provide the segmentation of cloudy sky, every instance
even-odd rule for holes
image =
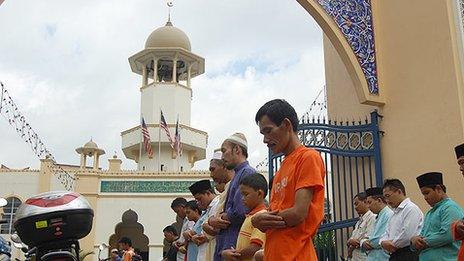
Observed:
[[[167,19],[166,1],[162,0],[46,1],[6,0],[0,7],[0,78],[27,120],[59,162],[69,164],[79,164],[79,156],[73,151],[91,138],[106,151],[102,165],[106,169],[107,159],[115,153],[122,158],[120,132],[139,124],[140,93],[138,89],[141,81],[140,76],[131,72],[127,58],[144,48],[145,40],[154,29],[164,25]],[[267,152],[254,121],[254,114],[263,103],[274,98],[284,98],[294,105],[299,115],[305,112],[324,84],[324,71],[321,29],[305,10],[295,1],[267,0],[246,0],[224,1],[202,0],[176,0],[173,5],[172,22],[189,36],[194,53],[206,58],[206,73],[193,79],[192,126],[209,133],[208,155],[229,135],[237,131],[245,133],[249,142],[250,163],[254,166],[266,157]],[[0,164],[15,168],[27,167],[38,168],[40,163],[27,144],[23,142],[4,118],[0,117]],[[123,160],[123,169],[136,169],[136,164],[129,160]],[[196,163],[195,169],[206,169],[207,161]]]

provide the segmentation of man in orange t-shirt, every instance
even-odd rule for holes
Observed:
[[[272,190],[270,194],[270,211],[265,213],[255,215],[252,221],[253,225],[266,233],[266,243],[264,249],[264,260],[310,260],[317,260],[316,254],[312,240],[323,218],[324,210],[324,185],[325,169],[323,160],[317,151],[307,148],[301,144],[297,135],[298,117],[293,107],[286,100],[276,99],[266,103],[257,112],[255,119],[264,137],[263,141],[274,154],[283,153],[285,157],[278,172],[274,176]]]
[[[132,247],[132,242],[130,238],[126,237],[123,237],[118,241],[119,249],[123,251],[122,261],[131,261],[133,256],[135,255],[134,250]]]

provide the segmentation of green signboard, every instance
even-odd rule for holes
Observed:
[[[188,181],[182,180],[184,181],[101,181],[101,187],[100,192],[105,193],[190,193],[188,187],[196,181]]]

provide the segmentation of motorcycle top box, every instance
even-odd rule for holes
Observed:
[[[50,243],[54,241],[80,239],[89,234],[92,228],[92,222],[94,214],[87,200],[81,195],[75,192],[61,191],[54,191],[40,194],[26,200],[17,210],[14,226],[21,240],[30,247],[34,247],[43,243]]]

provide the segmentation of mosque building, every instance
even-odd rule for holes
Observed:
[[[296,0],[318,24],[324,33],[323,41],[328,121],[303,122],[301,140],[307,146],[313,146],[325,155],[327,214],[321,234],[333,240],[314,240],[317,248],[330,250],[333,256],[319,259],[333,260],[346,253],[345,245],[357,217],[351,201],[356,194],[372,186],[382,186],[384,179],[399,178],[405,185],[408,197],[425,212],[429,209],[417,185],[416,177],[426,172],[435,171],[443,172],[448,195],[464,206],[461,190],[463,182],[453,148],[464,141],[464,0],[430,1],[313,0]],[[51,158],[41,159],[40,170],[0,168],[0,197],[7,198],[9,203],[0,213],[9,223],[1,226],[0,235],[7,237],[13,230],[11,225],[15,211],[22,201],[41,192],[71,188],[87,197],[95,212],[92,231],[81,243],[82,249],[98,251],[98,247],[102,242],[114,247],[117,239],[123,235],[131,237],[136,248],[140,248],[145,260],[161,258],[162,252],[162,228],[174,221],[176,215],[169,209],[172,199],[179,196],[189,197],[187,186],[200,179],[209,178],[209,171],[191,171],[193,163],[206,158],[207,133],[190,126],[192,90],[191,79],[204,73],[204,59],[192,53],[189,37],[168,20],[166,25],[153,31],[146,41],[145,48],[129,58],[131,70],[141,76],[141,104],[140,121],[146,123],[121,132],[124,157],[137,162],[137,170],[131,171],[121,169],[121,159],[111,157],[107,171],[100,168],[100,157],[106,153],[92,140],[76,150],[80,157],[80,166],[54,164]],[[270,176],[279,168],[280,156],[269,155],[269,169]],[[370,114],[371,120],[365,124],[360,121]],[[290,95],[305,95],[290,91]]]
[[[205,59],[192,52],[190,40],[185,33],[168,20],[165,25],[153,31],[149,36],[143,49],[129,58],[130,67],[133,72],[141,76],[141,84],[139,89],[141,94],[141,118],[145,123],[121,132],[122,148],[125,157],[137,163],[137,170],[123,170],[121,166],[122,160],[115,155],[108,159],[108,169],[101,169],[100,158],[107,153],[92,140],[75,150],[80,158],[80,165],[53,164],[50,158],[41,159],[40,169],[10,169],[3,165],[0,169],[0,178],[2,182],[0,197],[6,198],[9,204],[0,211],[1,218],[9,222],[1,226],[0,234],[9,240],[9,234],[14,232],[13,224],[15,213],[20,204],[28,198],[42,192],[70,188],[86,197],[94,211],[93,229],[81,242],[81,250],[98,252],[98,246],[103,243],[110,246],[101,256],[106,256],[109,249],[117,247],[117,242],[120,237],[127,236],[132,239],[134,247],[140,249],[144,260],[157,260],[162,257],[163,245],[163,228],[175,221],[175,213],[169,209],[172,200],[177,197],[191,197],[188,188],[192,183],[200,179],[209,178],[209,171],[199,171],[191,170],[195,162],[205,159],[208,135],[205,131],[190,127],[192,92],[191,79],[204,73]],[[149,136],[149,141],[144,141],[146,132]],[[15,250],[14,255],[19,256],[19,250]],[[94,259],[98,258],[96,253]]]

